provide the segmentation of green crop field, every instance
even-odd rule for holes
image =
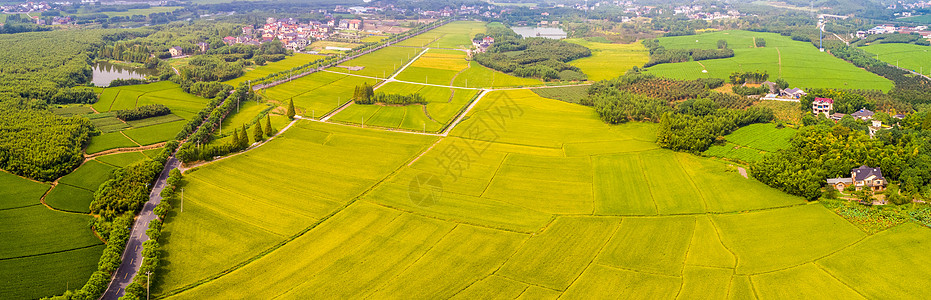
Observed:
[[[300,53],[295,53],[294,55],[288,57],[283,60],[275,62],[271,62],[263,66],[247,69],[244,75],[234,79],[224,82],[235,87],[244,82],[264,77],[274,73],[278,73],[313,62],[324,57],[320,55],[315,55]]]
[[[107,180],[111,171],[116,169],[115,167],[96,161],[88,160],[77,169],[71,173],[59,179],[59,182],[93,191],[96,191],[100,184],[101,184]]]
[[[658,148],[655,123],[604,124],[593,108],[569,103],[583,96],[585,88],[488,91],[447,136],[423,135],[380,128],[435,131],[451,121],[478,91],[456,87],[487,87],[539,85],[540,81],[506,76],[465,60],[457,51],[430,49],[397,79],[421,82],[418,77],[434,76],[444,87],[388,81],[377,92],[424,95],[429,105],[392,106],[351,104],[330,119],[338,123],[366,124],[366,128],[299,119],[275,140],[242,154],[185,171],[183,211],[176,204],[165,224],[161,262],[151,287],[156,299],[236,298],[259,293],[268,298],[514,298],[529,299],[635,297],[648,298],[790,298],[818,297],[917,298],[931,292],[918,281],[931,275],[931,267],[921,255],[928,252],[929,228],[907,223],[875,234],[865,232],[822,205],[809,203],[741,175],[727,162]],[[270,112],[277,130],[289,123],[280,107],[293,99],[299,115],[317,118],[349,101],[355,86],[379,80],[352,75],[388,77],[423,49],[390,47],[345,63],[366,68],[351,74],[341,67],[303,77],[259,92],[275,109]],[[717,37],[731,35],[738,57],[771,50],[807,59],[807,63],[782,61],[795,72],[822,53],[809,53],[808,45],[764,34],[770,49],[749,49],[754,33],[726,32],[686,37],[713,37],[698,47],[713,47]],[[785,148],[795,129],[776,129],[774,123],[746,126],[727,136],[729,144],[761,153]],[[464,44],[484,23],[455,22],[416,39],[438,44]],[[224,123],[224,132],[249,123],[269,107],[260,102],[243,103]],[[138,153],[96,157],[83,172],[123,165],[142,158]],[[68,187],[52,192],[55,205],[77,207],[82,204]],[[861,71],[836,59],[825,64],[844,76],[826,78],[825,83]],[[592,76],[612,76],[618,67],[605,68],[583,61],[577,63]],[[619,45],[597,45],[599,54],[630,58]],[[60,185],[92,186],[97,180],[89,176],[65,179]],[[0,210],[0,223],[8,210],[44,208],[21,201]],[[174,89],[149,92],[127,89],[145,95]],[[803,85],[784,75],[794,87]],[[173,123],[124,130],[128,132]],[[144,143],[144,134],[132,138]]]
[[[927,24],[931,24],[931,15],[921,15],[919,16],[915,16],[903,18],[899,19],[902,21],[913,22],[921,23],[927,25]]]
[[[351,71],[345,68],[338,67],[328,68],[329,71],[351,74],[383,78],[390,77],[394,72],[402,67],[423,51],[423,49],[403,47],[386,47],[340,64],[346,66],[357,67],[361,66],[365,68],[358,71]]]
[[[259,92],[265,99],[277,102],[286,107],[288,101],[293,100],[298,115],[310,117],[319,117],[337,108],[348,101],[352,97],[355,87],[367,83],[371,85],[377,84],[377,80],[367,78],[327,72],[320,72],[299,78],[287,83],[281,84]]]
[[[49,185],[32,181],[26,180],[10,173],[0,172],[0,201],[0,210],[3,210],[34,205],[38,205],[37,199],[43,195],[49,188]]]
[[[568,39],[564,41],[581,45],[592,50],[592,56],[571,61],[570,64],[579,68],[587,75],[589,80],[595,81],[615,78],[623,74],[634,66],[641,67],[649,60],[649,53],[642,43],[620,44],[613,44],[593,42],[582,39]]]
[[[454,86],[473,88],[479,87],[484,88],[512,87],[531,86],[536,86],[544,84],[540,80],[533,78],[526,78],[518,77],[490,69],[474,61],[469,61],[469,67],[457,76],[453,82]]]
[[[532,91],[541,97],[563,101],[571,103],[580,103],[580,101],[588,97],[588,86],[568,86],[570,87],[547,88],[541,88],[533,89]]]
[[[94,191],[62,183],[55,186],[48,194],[45,199],[46,204],[53,208],[60,210],[72,212],[85,213],[89,213],[90,204],[93,200]]]
[[[656,65],[648,68],[648,73],[676,79],[717,78],[727,79],[732,72],[741,71],[765,71],[770,75],[770,79],[784,78],[792,87],[811,88],[836,88],[889,90],[894,86],[891,81],[850,64],[825,52],[821,52],[809,43],[795,41],[775,33],[764,33],[744,31],[719,31],[697,35],[659,38],[660,44],[667,48],[691,48],[714,49],[718,40],[726,40],[735,53],[734,57],[729,58]],[[767,46],[763,48],[754,48],[754,38],[764,38]]]
[[[911,70],[927,76],[931,73],[931,46],[925,46],[910,44],[888,43],[886,44],[875,44],[859,48],[865,51],[877,55],[876,58],[892,65]]]
[[[790,128],[776,128],[776,125],[772,123],[764,124],[753,124],[740,128],[725,136],[727,143],[724,145],[714,145],[703,153],[704,156],[727,158],[745,162],[753,162],[762,159],[765,154],[770,152],[774,152],[789,146],[789,141],[795,134],[797,130]]]
[[[120,153],[96,157],[94,160],[117,167],[124,167],[136,162],[143,160],[147,158],[142,152],[123,152],[125,153]],[[157,150],[162,150],[160,149],[154,149]]]
[[[429,86],[425,86],[395,82],[390,82],[380,87],[375,91],[390,94],[421,94],[429,102],[426,106],[417,104],[404,106],[366,105],[353,104],[331,118],[333,121],[388,128],[396,128],[417,131],[436,132],[452,121],[455,116],[478,94],[475,90]]]
[[[486,28],[484,22],[466,21],[455,21],[420,35],[408,39],[397,44],[400,46],[408,46],[442,48],[467,49],[471,46],[473,37],[479,33],[484,33]]]
[[[136,142],[142,145],[150,145],[173,139],[181,130],[185,126],[187,122],[182,120],[162,124],[130,129],[123,131],[124,134]]]
[[[174,238],[166,246],[170,253],[194,251],[215,253],[210,259],[181,255],[172,255],[166,258],[169,266],[164,272],[164,291],[169,291],[208,277],[279,242],[324,218],[370,187],[374,181],[385,176],[415,154],[428,146],[432,141],[433,137],[374,131],[305,121],[297,124],[271,144],[242,155],[186,173],[189,182],[185,188],[185,211],[177,217],[169,219],[166,228]],[[250,192],[235,191],[222,188],[228,184],[253,187]],[[304,175],[299,184],[284,187],[279,183],[297,180],[294,171]],[[203,225],[217,230],[203,236]],[[283,164],[279,163],[282,157],[290,157],[293,161]],[[342,174],[341,170],[359,170]],[[312,164],[304,163],[310,160],[319,161]],[[262,186],[254,185],[264,181]]]
[[[466,53],[462,51],[430,49],[397,76],[395,78],[399,80],[431,84],[447,85],[452,83],[456,76],[460,74],[463,70],[469,67],[469,63],[466,59]]]
[[[269,297],[354,298],[472,298],[486,295],[525,298],[585,298],[630,295],[652,298],[753,297],[799,298],[808,294],[848,298],[892,287],[905,297],[926,293],[924,287],[906,291],[898,280],[912,273],[905,265],[929,250],[920,242],[931,233],[926,227],[904,225],[870,236],[821,205],[812,205],[738,174],[721,161],[659,149],[654,144],[656,124],[638,123],[606,125],[591,108],[541,97],[528,90],[494,91],[485,96],[448,137],[434,137],[301,121],[275,141],[247,153],[186,172],[185,209],[167,222],[166,259],[152,290],[160,297],[184,299],[225,298],[266,290]],[[742,133],[735,140],[761,147],[774,146]],[[784,129],[753,126],[757,134],[781,135]],[[915,281],[927,276],[931,265],[919,262]],[[359,105],[372,119],[385,107]],[[399,82],[384,86],[389,91],[417,90]],[[865,259],[871,274],[860,274],[857,263]],[[893,244],[894,248],[871,251],[882,247],[871,243]],[[863,276],[876,276],[879,289]],[[395,113],[383,120],[400,120]],[[209,252],[210,256],[186,255]]]
[[[74,288],[83,284],[96,268],[98,259],[102,250],[102,244],[88,229],[87,224],[91,217],[86,215],[54,211],[41,204],[40,199],[49,188],[47,184],[37,183],[0,171],[0,235],[5,239],[0,245],[0,278],[4,278],[0,283],[0,296],[11,299],[33,299],[64,292],[67,287]]]
[[[139,146],[119,132],[113,132],[111,133],[105,133],[98,136],[92,137],[89,144],[85,150],[86,153],[91,154],[117,148],[134,147]]]

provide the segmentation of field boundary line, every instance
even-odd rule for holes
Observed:
[[[233,157],[246,153],[263,145],[273,140],[285,132],[295,124],[302,118],[296,117],[296,118],[289,123],[289,124],[274,135],[265,140],[258,143],[255,143],[246,149],[242,151],[229,155],[218,158],[213,160],[200,162],[187,167],[182,164],[177,168],[183,173],[189,170]]]
[[[379,77],[363,75],[351,74],[344,73],[327,70],[322,70],[322,72],[325,72],[339,74],[343,74],[349,76],[365,78],[369,79],[382,80],[388,82],[394,82],[425,86],[430,86],[437,87],[458,89],[473,90],[483,90],[483,88],[470,88],[455,86],[443,85],[414,82],[394,79],[393,75],[391,78],[387,79]]]
[[[695,235],[697,231],[698,223],[698,218],[694,216],[693,221],[693,230],[688,245],[685,255],[685,257],[682,263],[682,268],[680,271],[680,286],[677,292],[675,299],[678,299],[681,293],[684,288],[685,278],[684,274],[685,268],[689,266],[686,262],[690,254],[691,248],[695,239]]]
[[[236,264],[229,268],[215,274],[181,287],[163,293],[155,296],[155,299],[161,299],[180,294],[227,275],[248,265],[255,261],[264,257],[302,236],[335,215],[344,210],[351,205],[356,202],[356,198],[346,202],[347,203],[313,223],[309,226],[288,237],[284,240],[266,249],[247,259]]]
[[[657,276],[669,278],[676,278],[681,280],[683,278],[679,276],[675,276],[666,274],[656,273],[648,271],[638,270],[625,267],[622,267],[611,265],[599,263],[593,263],[600,266],[614,269],[619,270],[644,274],[653,276]]]
[[[790,266],[773,270],[763,272],[751,273],[739,274],[742,275],[755,276],[772,273],[788,270],[794,268],[796,268],[809,263],[813,263],[817,261],[833,255],[839,252],[852,247],[860,243],[870,237],[870,235],[865,235],[857,240],[849,244],[839,248],[833,251],[829,251],[829,252],[821,256],[815,258],[809,261],[807,261]]]
[[[138,152],[160,148],[168,142],[162,142],[150,145],[135,147],[116,148],[102,151],[91,154],[85,154],[85,160],[86,160],[103,156],[126,153],[131,152]]]
[[[504,165],[511,153],[506,153],[504,158],[501,161],[493,174],[493,175],[486,185],[482,192],[479,196],[479,198],[484,198],[484,196],[490,186],[494,181],[502,166]]]
[[[112,109],[113,104],[116,102],[119,97],[119,94],[124,90],[120,89],[119,89],[117,93],[114,97],[109,106],[108,107],[106,112],[110,112]],[[101,93],[102,95],[102,92]]]
[[[689,180],[695,190],[699,195],[702,201],[703,206],[703,210],[706,212],[709,210],[706,198],[703,192],[695,182],[693,178],[693,175],[689,173],[683,165],[678,153],[673,153],[674,157],[677,163],[677,165],[683,172]]]
[[[651,200],[654,205],[654,210],[657,216],[661,215],[654,195],[653,190],[650,186],[650,182],[646,175],[646,172],[640,172],[640,174],[646,184],[647,190],[649,191]],[[642,156],[638,152],[637,155],[638,166],[642,170],[644,164]]]
[[[467,225],[501,231],[523,234],[533,234],[536,232],[524,231],[520,231],[512,229],[496,227],[484,224],[476,223],[462,220],[446,219],[436,216],[429,215],[419,212],[398,207],[383,203],[376,202],[368,200],[362,200],[369,203],[398,211],[415,215],[422,217],[441,221]],[[496,202],[503,202],[499,200],[486,198],[484,199],[492,200]],[[444,191],[444,193],[450,193],[452,192]],[[463,195],[458,193],[454,193],[452,194]],[[537,212],[535,209],[531,211]]]
[[[122,131],[119,131],[121,134],[122,135],[137,145],[139,146],[137,147],[141,147],[144,145],[142,145],[133,139],[128,136],[121,130]]]
[[[385,288],[402,276],[405,272],[418,262],[424,257],[440,243],[444,240],[460,225],[459,223],[451,222],[454,226],[441,237],[427,249],[416,259],[406,266],[401,270],[395,274],[392,278],[386,281],[380,285],[372,291],[367,294],[370,296]]]
[[[837,277],[832,273],[819,264],[818,263],[817,261],[810,262],[823,272],[827,274],[832,278],[833,278],[847,287],[865,299],[870,299],[870,298],[863,294],[852,286],[846,282]]]
[[[25,206],[12,207],[4,208],[0,209],[0,211],[10,210],[17,209],[25,208],[35,206],[42,205],[42,203],[33,203],[35,204],[23,205]]]
[[[43,253],[35,254],[4,258],[0,258],[0,261],[2,261],[18,259],[34,257],[48,255],[64,253],[77,250],[80,250],[97,246],[106,245],[105,243],[98,243],[96,244],[78,247],[70,249],[61,250]]]
[[[533,286],[553,291],[560,292],[560,294],[565,291],[560,290],[534,283],[527,282],[522,280],[516,279],[512,277],[506,275],[500,274],[493,274],[491,275],[497,276],[514,281],[530,286]]]
[[[575,277],[561,294],[560,292],[560,298],[564,295],[566,291],[572,287],[593,264],[602,265],[594,262],[597,260],[603,252],[607,245],[611,243],[611,241],[615,239],[616,235],[619,230],[623,225],[623,219],[620,219],[611,234],[609,238],[604,241],[599,249],[592,258],[579,275]]]
[[[736,270],[739,265],[740,259],[736,252],[733,251],[725,242],[718,226],[714,219],[709,215],[704,216],[708,219],[711,224],[718,238],[720,244],[734,257],[735,261],[733,269],[733,273],[732,276],[737,276]]]

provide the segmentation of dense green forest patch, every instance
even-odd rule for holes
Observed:
[[[578,67],[568,64],[569,61],[585,57],[591,56],[591,50],[583,46],[562,41],[544,38],[523,38],[510,29],[505,27],[496,26],[489,27],[486,34],[477,34],[475,38],[480,39],[486,36],[494,37],[495,41],[484,53],[479,53],[473,56],[474,60],[490,68],[517,76],[539,78],[545,80],[585,80],[586,76]]]

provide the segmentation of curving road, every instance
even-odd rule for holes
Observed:
[[[178,167],[180,163],[176,158],[170,157],[149,195],[149,200],[145,204],[134,223],[130,238],[122,255],[122,262],[113,277],[107,289],[100,299],[111,300],[115,300],[124,295],[125,289],[131,282],[137,271],[141,267],[142,259],[142,244],[149,239],[145,232],[148,228],[149,222],[157,217],[153,213],[154,208],[161,202],[161,198],[160,193],[166,185],[170,170]]]

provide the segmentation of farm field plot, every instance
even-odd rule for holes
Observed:
[[[473,88],[491,88],[504,87],[527,86],[535,86],[544,84],[540,80],[533,78],[526,78],[518,77],[497,71],[486,67],[474,61],[470,61],[468,68],[457,76],[453,82],[453,86]]]
[[[918,283],[931,274],[931,263],[923,257],[931,248],[927,242],[931,235],[931,230],[919,225],[907,223],[868,237],[862,242],[833,254],[816,262],[822,269],[868,298],[919,298],[931,293],[931,286]]]
[[[49,188],[49,185],[30,181],[8,173],[0,172],[0,235],[4,241],[0,246],[0,278],[4,278],[0,283],[0,294],[6,299],[33,299],[64,292],[69,283],[71,288],[84,283],[95,269],[103,246],[87,227],[87,222],[92,218],[84,215],[54,211],[41,204],[40,199]]]
[[[772,33],[762,33],[743,31],[721,31],[689,36],[659,38],[660,44],[668,48],[692,48],[715,49],[717,40],[726,40],[735,53],[734,57],[728,58],[655,65],[647,69],[649,74],[678,79],[715,78],[727,79],[733,71],[765,71],[770,75],[770,79],[783,78],[793,87],[810,88],[848,88],[889,90],[894,86],[891,81],[850,64],[825,52],[821,52],[809,43],[794,41],[787,37]],[[753,48],[753,38],[765,38],[766,48]]]
[[[142,153],[144,152],[127,152],[123,153],[120,153],[96,157],[95,156],[94,160],[116,167],[124,167],[136,162],[146,159],[148,157]],[[162,149],[154,149],[159,151]]]
[[[391,94],[419,94],[425,97],[428,102],[427,105],[414,104],[405,106],[383,105],[367,105],[353,104],[330,119],[339,122],[373,126],[395,129],[404,129],[414,131],[436,132],[452,121],[455,116],[476,96],[477,91],[466,89],[454,89],[442,87],[426,86],[395,82],[390,82],[378,88],[376,92]]]
[[[466,21],[456,21],[447,24],[417,36],[408,39],[395,45],[404,46],[426,47],[439,48],[455,48],[468,49],[471,45],[471,41],[474,36],[479,33],[484,33],[486,29],[484,22]]]
[[[566,39],[565,41],[583,46],[592,50],[592,56],[571,61],[570,64],[581,69],[588,76],[588,80],[595,81],[615,78],[623,74],[634,66],[641,67],[649,61],[649,53],[646,48],[642,43],[621,44],[614,44],[593,42],[578,38],[576,39]]]
[[[535,93],[545,98],[553,99],[577,104],[588,96],[588,86],[569,86],[571,87],[548,88],[539,88],[531,90]]]
[[[90,204],[93,200],[94,191],[62,183],[55,186],[48,194],[45,199],[46,204],[53,208],[60,210],[72,212],[85,213],[89,213]]]
[[[343,126],[310,122],[300,122],[272,143],[242,155],[186,172],[184,214],[169,219],[165,226],[171,237],[165,246],[171,254],[165,258],[169,263],[161,273],[162,291],[171,291],[218,273],[301,231],[336,210],[367,189],[432,142],[433,137],[357,129]],[[192,251],[199,253],[214,253],[210,259],[183,255]],[[282,164],[282,157],[288,157],[289,161]],[[295,184],[281,185],[282,181]]]
[[[267,76],[273,73],[278,73],[289,70],[296,67],[302,66],[325,57],[325,56],[300,53],[296,53],[292,56],[290,56],[280,61],[267,63],[266,65],[253,68],[248,68],[243,76],[224,82],[235,87],[241,83]]]
[[[103,244],[67,251],[20,258],[0,260],[0,275],[7,280],[0,281],[0,293],[7,299],[36,299],[61,294],[69,289],[73,290],[86,283],[92,273],[97,270],[98,260],[105,246]]]
[[[377,80],[366,78],[326,72],[318,72],[281,85],[273,87],[262,93],[266,99],[280,103],[285,107],[289,101],[293,99],[297,115],[309,117],[319,117],[337,108],[351,99],[355,88],[365,83],[372,85],[377,84]]]
[[[806,292],[855,297],[859,285],[871,284],[858,273],[847,279],[832,272],[858,272],[856,261],[890,277],[879,277],[878,285],[896,289],[908,262],[921,259],[929,229],[910,224],[869,236],[821,205],[811,204],[736,174],[720,161],[643,146],[654,141],[655,124],[605,125],[590,108],[544,98],[525,90],[492,92],[475,107],[466,121],[441,140],[431,137],[304,121],[264,147],[186,172],[185,211],[169,219],[166,257],[153,290],[161,297],[177,299],[229,298],[265,290],[269,297],[310,298],[465,298],[493,295],[533,298],[585,298],[630,295],[651,298],[752,296],[797,297]],[[867,255],[851,254],[880,248],[874,241],[895,246]],[[918,262],[917,275],[924,276],[931,267]],[[200,257],[185,253],[213,253]]]
[[[173,139],[187,123],[186,121],[181,120],[172,122],[138,128],[134,128],[123,131],[123,133],[134,141],[144,146],[146,145],[150,145]]]
[[[423,50],[418,48],[396,47],[386,47],[343,63],[340,65],[357,67],[361,65],[364,69],[357,71],[351,71],[345,68],[337,67],[333,67],[326,70],[335,72],[359,75],[382,78],[390,77],[396,71],[420,54]]]
[[[461,51],[449,50],[429,49],[408,67],[394,78],[399,80],[431,84],[445,85],[452,84],[453,79],[465,69],[469,67],[469,63],[466,59],[466,53]]]
[[[889,43],[887,44],[874,44],[859,48],[865,51],[877,55],[876,58],[889,64],[922,73],[927,76],[931,71],[931,53],[927,50],[931,50],[931,46],[925,46],[910,44]]]
[[[119,132],[113,132],[111,133],[105,133],[91,138],[89,143],[85,150],[86,153],[90,154],[118,148],[133,147],[140,146]]]
[[[100,184],[104,182],[108,179],[110,172],[116,169],[115,167],[99,162],[92,160],[87,161],[73,172],[59,179],[59,182],[87,189],[92,191],[96,191]]]
[[[38,200],[50,187],[49,185],[24,179],[18,176],[8,173],[0,171],[0,210],[30,206],[39,204]]]
[[[740,128],[725,136],[727,143],[724,145],[714,145],[703,153],[704,156],[727,158],[745,162],[753,162],[762,159],[765,154],[771,152],[775,152],[789,146],[789,141],[795,134],[797,130],[790,128],[776,128],[775,124],[771,123],[759,124],[753,124]]]

